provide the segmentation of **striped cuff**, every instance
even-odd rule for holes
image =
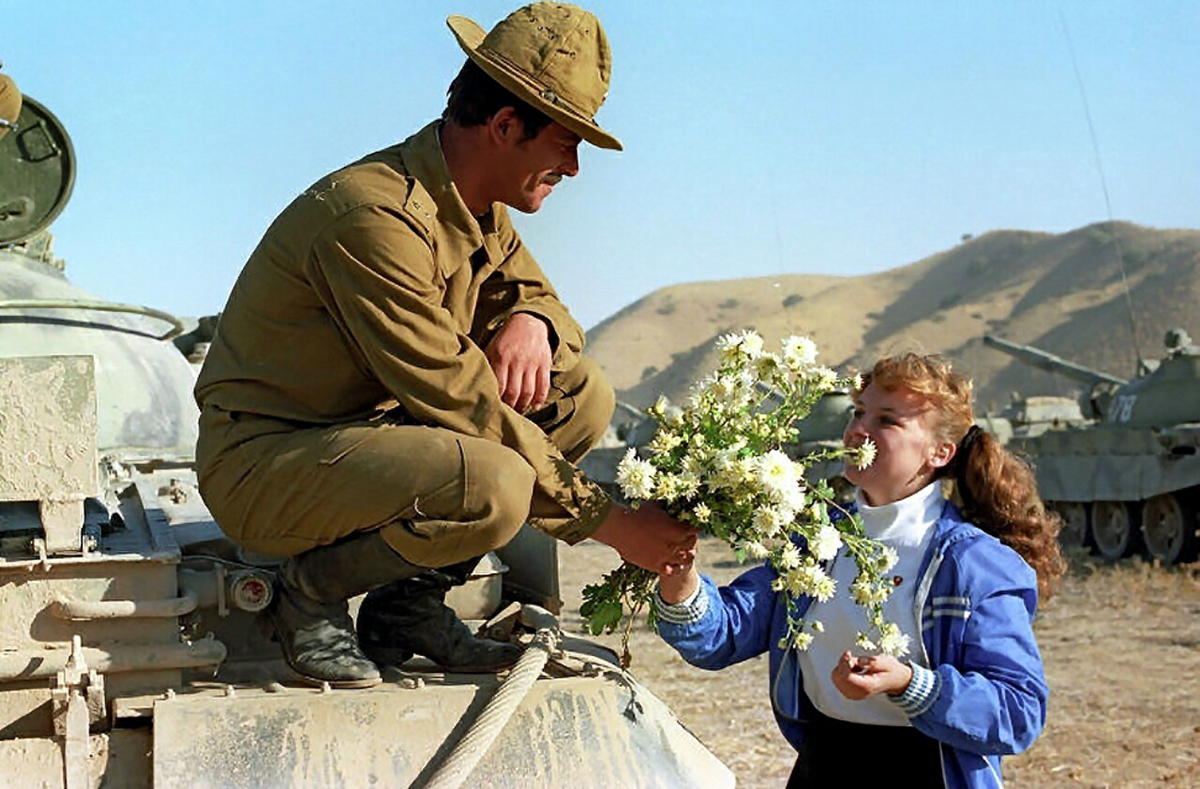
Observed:
[[[689,625],[698,622],[708,610],[708,600],[703,588],[704,585],[702,581],[686,600],[676,604],[668,603],[662,598],[661,593],[656,591],[655,604],[658,618],[662,621],[678,625]]]
[[[905,691],[899,696],[888,695],[889,700],[901,708],[907,717],[911,718],[921,715],[931,707],[940,693],[942,682],[940,675],[936,672],[913,663],[909,665],[913,672],[913,677]]]

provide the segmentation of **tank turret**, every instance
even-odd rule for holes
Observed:
[[[1069,362],[1047,352],[987,335],[985,343],[1038,368],[1065,375],[1088,386],[1080,401],[1089,423],[1065,425],[1065,429],[1014,438],[1011,445],[1032,459],[1042,497],[1064,516],[1064,542],[1093,546],[1105,559],[1116,560],[1144,547],[1150,555],[1168,564],[1193,558],[1200,543],[1196,510],[1200,504],[1200,353],[1182,328],[1166,333],[1166,355],[1156,363],[1142,365],[1142,374],[1129,381]]]

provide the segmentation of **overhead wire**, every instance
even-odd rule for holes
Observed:
[[[1113,246],[1116,253],[1117,264],[1121,275],[1124,297],[1137,364],[1135,374],[1140,375],[1143,367],[1143,357],[1141,352],[1123,252],[1119,236],[1116,230],[1109,191],[1088,99],[1066,17],[1060,5],[1058,11],[1063,33],[1082,102],[1095,161],[1101,184]]]

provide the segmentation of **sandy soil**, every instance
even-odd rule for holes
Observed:
[[[1073,571],[1060,594],[1045,606],[1035,625],[1052,692],[1048,724],[1040,740],[1026,753],[1004,760],[1007,785],[1018,787],[1101,787],[1200,786],[1200,564],[1166,570],[1135,560],[1108,567],[1082,556],[1073,558]],[[740,787],[783,787],[795,755],[779,733],[768,708],[766,656],[714,674],[689,667],[646,626],[638,625],[631,640],[633,671],[737,776]],[[569,630],[579,630],[580,589],[617,564],[616,554],[605,546],[589,542],[560,550],[560,568],[566,606],[562,621]],[[715,540],[705,540],[701,547],[701,569],[723,583],[743,570]],[[618,649],[618,635],[598,639]]]

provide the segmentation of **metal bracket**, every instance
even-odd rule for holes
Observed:
[[[70,500],[43,500],[39,501],[39,512],[45,535],[45,544],[47,552],[52,554],[84,552],[84,543],[82,535],[82,528],[84,521],[84,504],[82,499]]]
[[[106,709],[103,676],[88,668],[84,657],[80,636],[73,635],[71,653],[64,668],[57,673],[51,685],[52,718],[55,734],[63,739],[64,789],[88,789],[90,783],[88,766],[90,753],[89,733],[91,724],[105,719]]]

